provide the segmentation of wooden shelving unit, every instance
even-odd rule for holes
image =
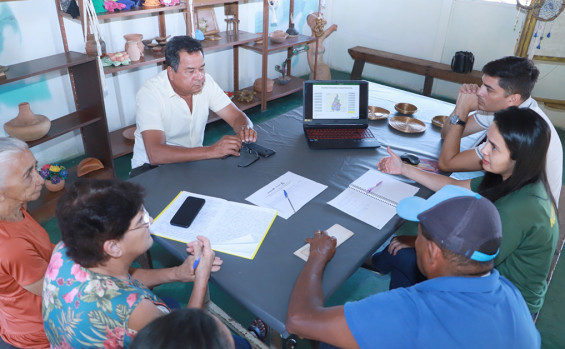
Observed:
[[[55,71],[67,72],[71,77],[74,86],[75,102],[77,110],[68,114],[52,120],[51,127],[48,133],[38,140],[27,142],[30,147],[39,145],[76,130],[80,130],[86,156],[98,158],[105,165],[103,169],[88,174],[88,178],[111,178],[115,176],[112,152],[110,145],[104,102],[100,85],[100,78],[95,57],[91,57],[77,52],[67,52],[9,66],[5,79],[0,80],[0,85],[9,84],[20,80]],[[57,199],[64,191],[56,193],[50,193],[44,188],[39,199],[31,203],[28,209],[37,221],[45,220],[53,215]],[[76,169],[72,168],[66,183],[72,183],[76,178]]]
[[[240,90],[239,83],[239,46],[262,54],[262,67],[261,74],[263,86],[263,91],[266,91],[268,53],[287,49],[290,56],[293,47],[310,43],[316,41],[314,37],[300,35],[295,38],[289,38],[282,44],[273,44],[269,42],[268,33],[268,0],[263,0],[263,34],[251,33],[239,30],[236,35],[229,35],[225,32],[219,32],[220,40],[212,41],[202,41],[204,51],[209,52],[232,49],[233,53],[234,91]],[[174,6],[162,6],[154,8],[148,8],[140,7],[129,10],[112,13],[103,13],[97,14],[99,21],[114,19],[131,19],[135,16],[158,14],[159,36],[167,36],[164,13],[174,11],[183,11],[186,24],[186,35],[192,35],[192,20],[187,2],[186,1]],[[244,103],[234,100],[234,102],[240,109],[245,110],[261,104],[262,111],[266,109],[267,102],[293,93],[302,89],[302,80],[296,77],[290,76],[290,68],[288,74],[292,80],[286,85],[276,85],[271,93],[263,92],[255,96],[253,101],[249,103]],[[153,64],[162,64],[165,60],[164,53],[145,50],[141,60],[125,66],[112,66],[104,68],[104,74],[113,74]],[[111,132],[109,137],[114,157],[118,157],[132,152],[134,142],[123,137],[122,133],[127,127]],[[240,0],[194,0],[193,8],[221,5],[238,4]],[[60,9],[58,13],[65,50],[68,51],[64,23],[62,19],[71,17]],[[208,123],[219,119],[215,114],[211,112]],[[83,9],[83,0],[78,0],[79,9]],[[82,12],[77,20],[82,22],[85,18]],[[55,0],[59,10],[60,4],[59,0]],[[291,14],[293,11],[293,1],[291,1]],[[261,40],[266,45],[256,44]],[[252,86],[243,89],[253,90]]]

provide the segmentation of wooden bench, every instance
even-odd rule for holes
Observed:
[[[434,78],[459,83],[472,83],[482,85],[482,72],[475,70],[469,73],[465,74],[453,72],[450,65],[401,55],[360,46],[356,46],[347,50],[354,60],[354,64],[351,75],[351,80],[356,80],[361,79],[361,75],[366,62],[391,68],[405,71],[425,76],[424,86],[422,94],[428,97],[431,93]]]

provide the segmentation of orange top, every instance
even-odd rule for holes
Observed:
[[[21,286],[29,286],[44,277],[54,245],[50,241],[48,234],[23,208],[24,219],[17,222],[10,222],[0,221],[0,335],[5,342],[18,347],[27,348],[49,348],[49,343],[44,332],[41,310],[41,297],[26,290]]]

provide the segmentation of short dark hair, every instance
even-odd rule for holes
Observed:
[[[478,193],[494,202],[500,198],[531,183],[542,181],[554,205],[555,203],[548,184],[545,168],[546,164],[546,156],[550,141],[551,133],[549,125],[541,116],[531,109],[525,108],[511,107],[495,113],[494,122],[498,128],[510,153],[511,159],[516,161],[510,178],[502,182],[502,177],[498,174],[486,172],[483,180],[479,186]]]
[[[109,256],[103,252],[103,244],[108,240],[121,239],[129,228],[132,219],[138,214],[142,207],[144,192],[143,188],[136,184],[116,179],[110,180],[78,180],[70,186],[57,202],[56,215],[63,241],[67,248],[67,255],[75,262],[86,268],[94,267],[108,260]]]
[[[165,47],[165,65],[172,67],[175,72],[177,72],[180,60],[180,52],[182,51],[186,52],[190,54],[200,51],[204,55],[203,49],[201,43],[197,40],[189,36],[184,35],[182,36],[176,36],[171,39],[167,43]]]
[[[179,348],[192,349],[225,349],[230,347],[226,334],[222,331],[216,320],[204,310],[195,308],[186,308],[173,311],[167,315],[158,318],[154,320],[138,332],[129,348],[134,349],[151,349],[155,348],[166,349],[175,349]]]
[[[482,262],[477,261],[463,255],[453,252],[434,239],[430,232],[421,224],[419,224],[422,235],[426,240],[433,241],[440,249],[445,259],[449,261],[456,270],[460,271],[460,275],[469,275],[470,271],[468,270],[474,270],[470,273],[475,273],[480,274],[491,270],[494,266],[494,259],[488,261]],[[483,244],[477,251],[481,252],[488,255],[494,255],[498,250],[500,245],[501,239],[493,239]]]
[[[519,94],[524,100],[529,98],[537,80],[540,72],[531,60],[524,57],[508,56],[489,62],[483,67],[482,72],[486,75],[499,78],[499,86],[505,91],[506,95],[515,94],[515,93]]]

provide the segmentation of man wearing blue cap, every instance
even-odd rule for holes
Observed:
[[[321,283],[324,269],[335,253],[336,239],[318,231],[306,241],[310,243],[310,256],[296,282],[290,300],[286,324],[288,332],[343,348],[414,348],[418,347],[459,348],[540,348],[541,341],[525,302],[518,290],[493,267],[493,260],[497,254],[502,237],[500,218],[497,210],[490,201],[468,190],[446,186],[426,200],[415,197],[400,201],[396,211],[402,218],[419,222],[416,250],[418,268],[429,279],[409,288],[401,288],[377,294],[356,302],[349,302],[342,306],[324,308]]]

